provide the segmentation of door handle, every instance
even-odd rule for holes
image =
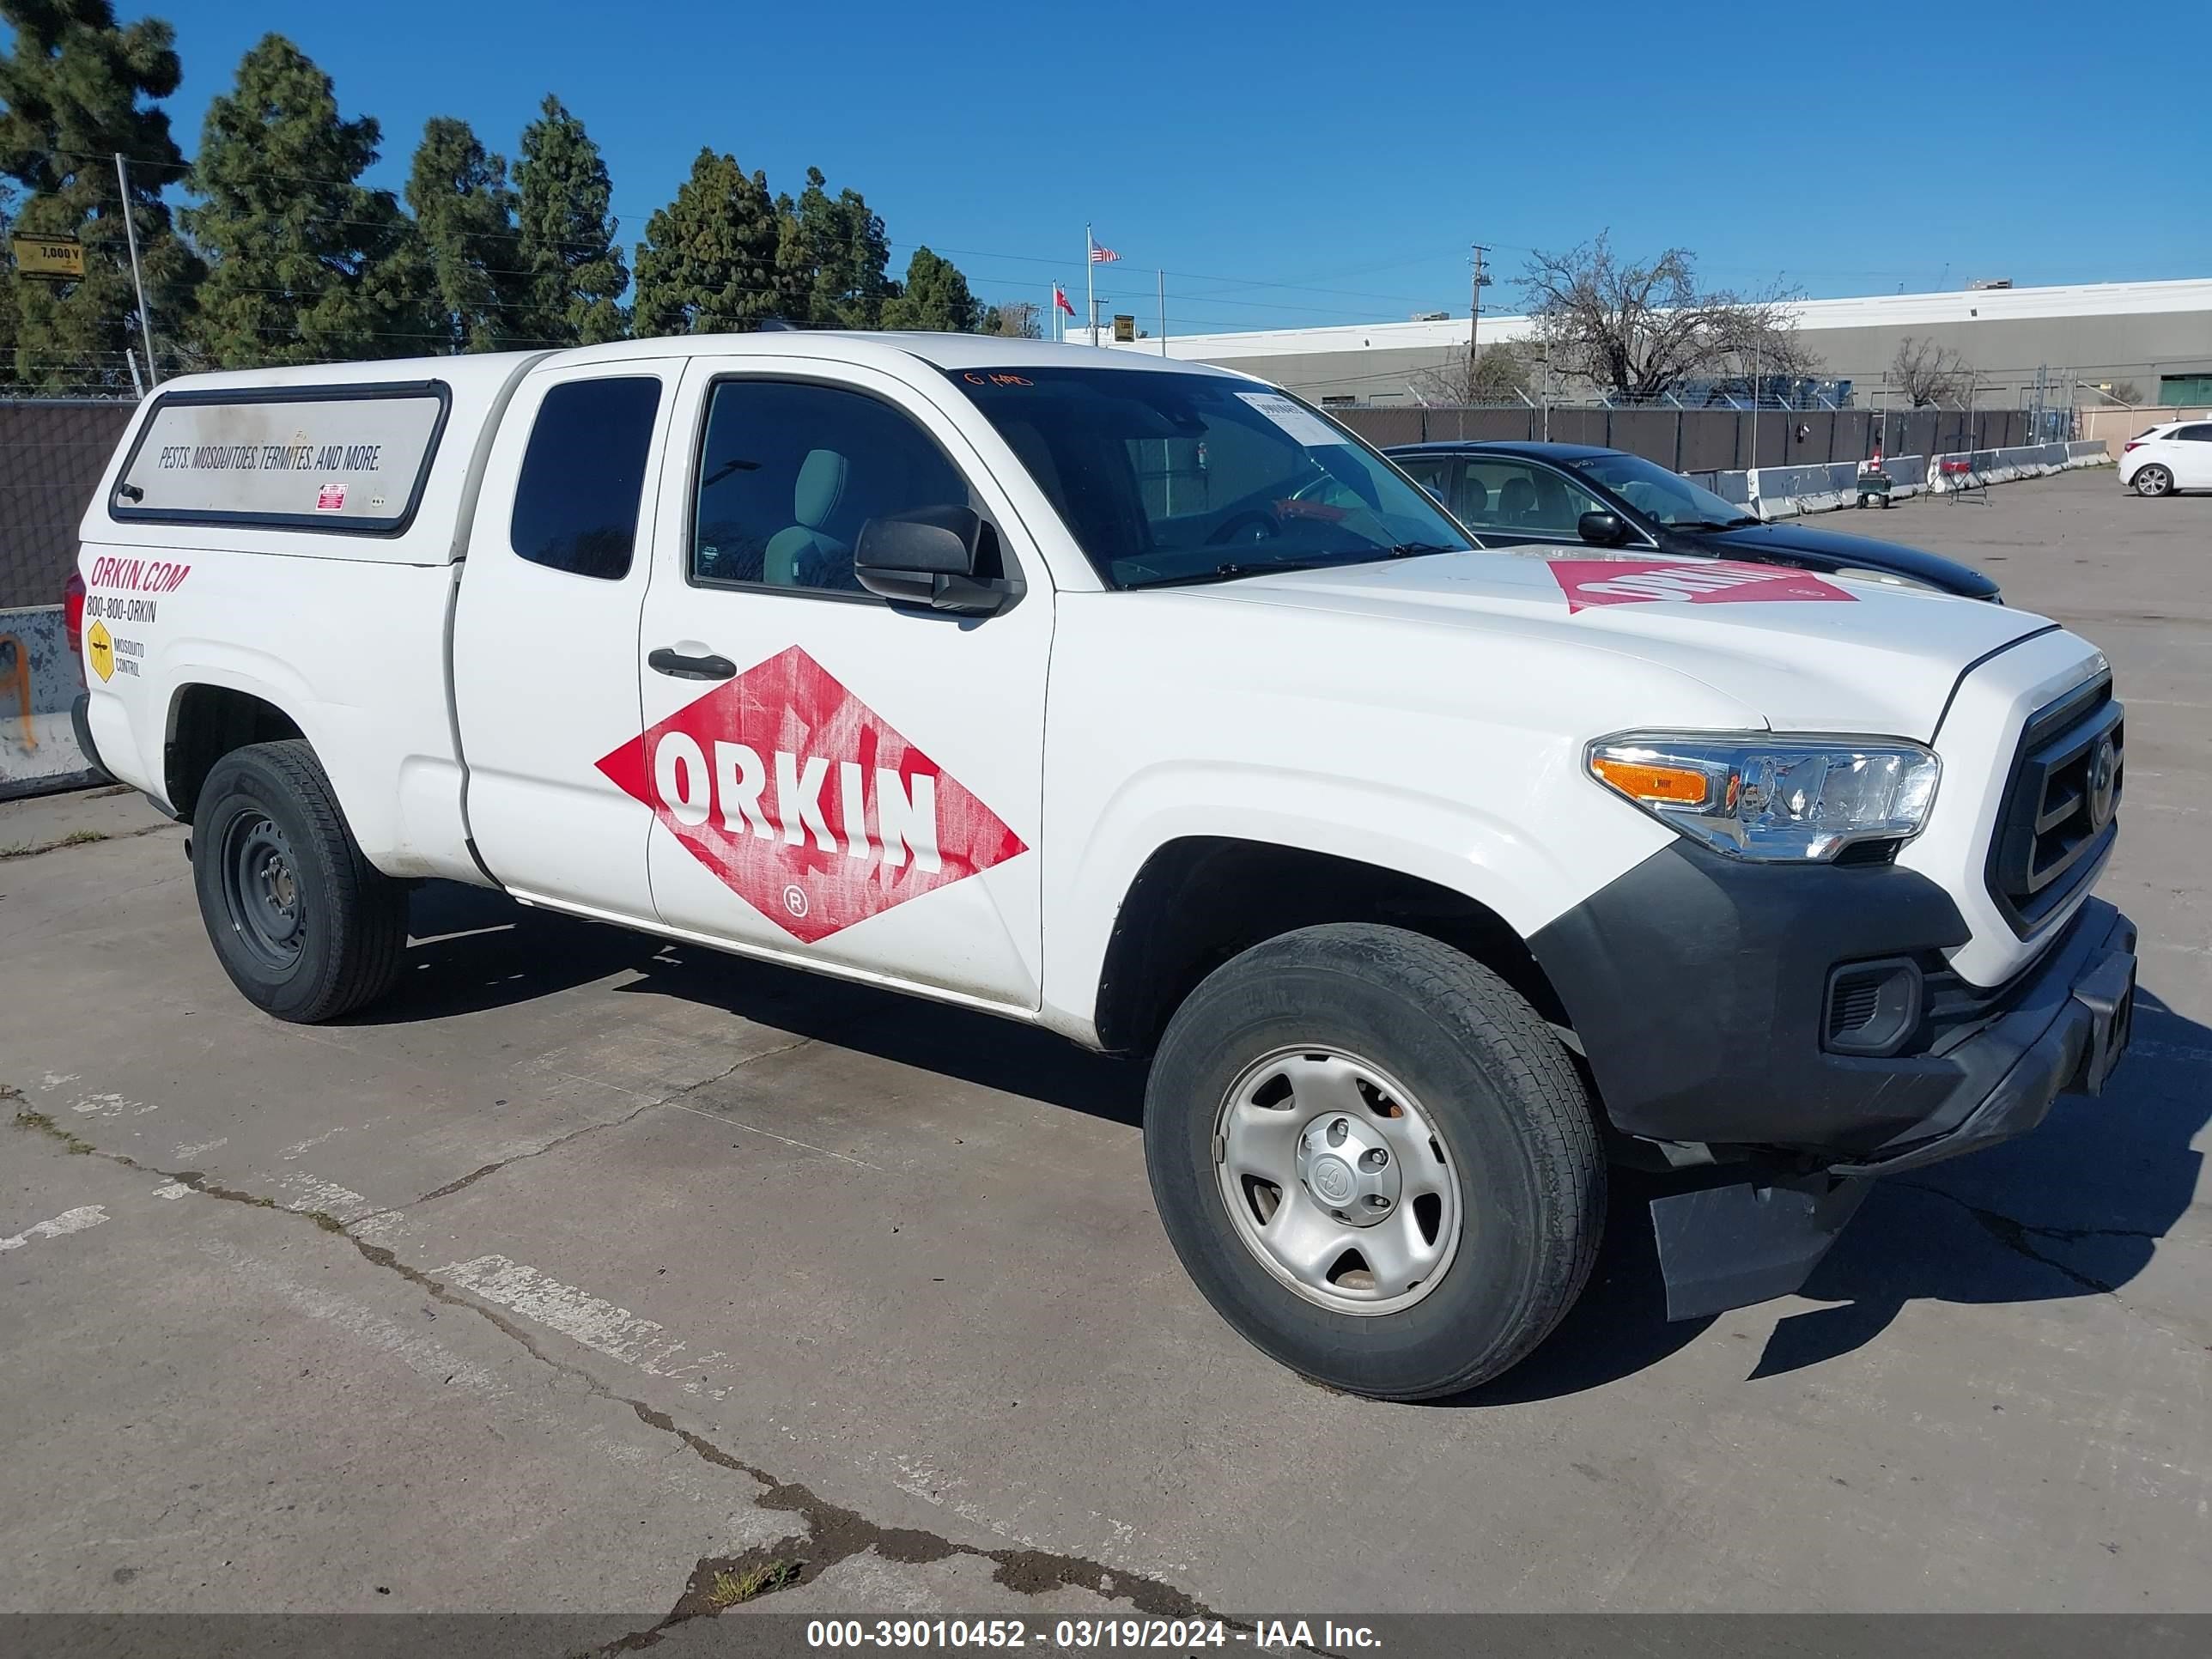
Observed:
[[[725,680],[733,678],[738,671],[734,662],[720,655],[691,656],[681,653],[670,647],[660,647],[652,651],[647,659],[648,666],[659,672],[677,678],[696,680]]]

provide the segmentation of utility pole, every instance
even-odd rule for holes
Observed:
[[[1474,394],[1481,289],[1489,283],[1484,270],[1485,257],[1489,250],[1486,245],[1473,244],[1469,344],[1465,401],[1472,403]]]
[[[157,388],[159,383],[149,314],[143,280],[124,155],[118,152],[114,154],[122,212],[125,222],[137,305],[142,345],[145,356],[149,381]]]

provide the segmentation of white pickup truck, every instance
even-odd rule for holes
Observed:
[[[1236,1328],[1279,1361],[1340,1389],[1402,1400],[1464,1389],[1527,1355],[1577,1297],[1600,1242],[1609,1158],[1682,1170],[1653,1211],[1672,1314],[1700,1315],[1796,1290],[1875,1178],[2030,1130],[2063,1091],[2098,1091],[2129,1036],[2135,929],[2088,891],[2114,841],[2124,732],[2105,658],[2057,624],[2010,608],[1769,566],[1480,544],[1392,465],[1322,413],[1245,376],[1116,353],[971,337],[774,333],[182,379],[144,403],[82,526],[82,738],[100,764],[188,823],[197,894],[216,955],[246,997],[282,1019],[330,1020],[392,989],[406,943],[409,885],[426,878],[1045,1026],[1090,1048],[1152,1055],[1144,1143],[1164,1226],[1197,1285]]]

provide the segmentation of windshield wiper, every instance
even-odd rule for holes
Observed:
[[[1132,589],[1205,583],[1252,575],[1316,569],[1341,562],[1329,559],[1310,559],[1295,561],[1272,561],[1262,563],[1223,562],[1208,570],[1154,578],[1126,585]]]
[[[1765,521],[1755,516],[1746,515],[1723,521],[1705,520],[1678,520],[1670,527],[1680,529],[1705,530],[1722,530],[1757,526]]]
[[[1279,560],[1259,562],[1229,562],[1218,564],[1210,570],[1156,578],[1127,584],[1132,589],[1203,583],[1257,575],[1335,568],[1422,555],[1472,550],[1438,544],[1412,542],[1344,551],[1298,560]]]

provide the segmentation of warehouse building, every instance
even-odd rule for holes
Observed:
[[[1850,401],[1863,408],[1898,400],[1895,386],[1885,384],[1901,343],[1910,337],[1957,352],[1978,376],[1978,403],[2025,406],[2043,386],[2043,402],[2057,402],[2075,386],[2083,405],[2112,399],[2192,408],[2212,403],[2212,279],[2042,287],[1976,287],[1961,291],[1802,301],[1793,306],[1801,339],[1820,360],[1822,379],[1851,383]],[[1466,361],[1469,320],[1465,316],[1391,323],[1188,336],[1165,342],[1168,356],[1231,367],[1280,384],[1314,401],[1399,404],[1437,400],[1431,377]],[[1480,343],[1533,341],[1535,328],[1528,316],[1485,315],[1479,323]],[[1118,348],[1159,352],[1162,342],[1147,338]]]

